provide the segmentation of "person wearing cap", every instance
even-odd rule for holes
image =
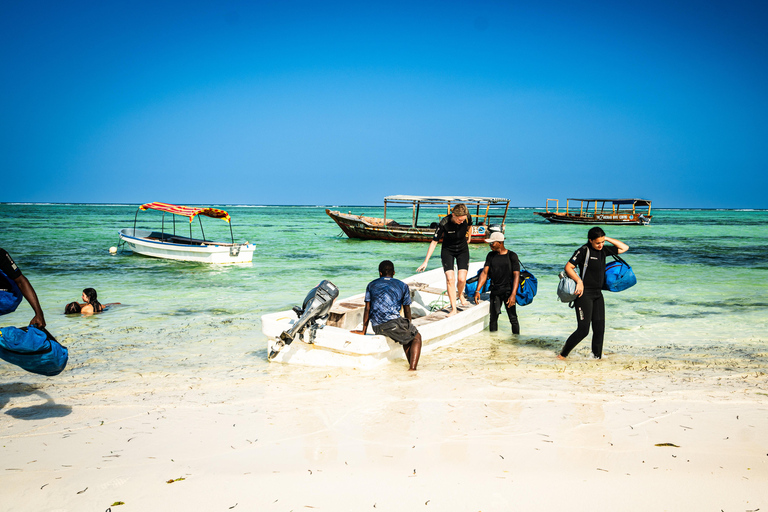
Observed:
[[[490,244],[491,252],[487,255],[483,269],[478,279],[477,290],[481,290],[490,277],[490,313],[489,330],[493,332],[498,330],[498,318],[501,312],[502,303],[505,307],[512,327],[513,334],[520,334],[520,329],[516,311],[516,297],[520,279],[520,263],[516,253],[506,248],[504,244],[505,236],[499,232],[495,232],[485,241]],[[474,298],[476,303],[480,301],[480,294],[476,291]]]
[[[450,317],[458,312],[457,299],[457,276],[458,278],[458,296],[463,306],[470,306],[464,297],[464,293],[469,265],[469,251],[468,240],[471,235],[472,220],[465,205],[460,203],[454,206],[451,213],[442,218],[436,229],[432,240],[429,246],[426,257],[422,265],[416,271],[421,272],[425,270],[438,242],[442,240],[441,259],[446,278],[446,286],[451,306]],[[454,264],[458,269],[458,274],[454,270]]]

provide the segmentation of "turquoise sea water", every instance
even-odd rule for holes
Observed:
[[[38,293],[51,332],[70,349],[69,367],[56,379],[86,387],[131,384],[133,375],[152,373],[171,376],[218,376],[275,371],[266,358],[266,340],[260,330],[260,315],[298,305],[308,290],[325,278],[339,286],[343,297],[361,292],[369,281],[377,277],[377,264],[383,259],[392,259],[401,278],[413,274],[425,256],[427,245],[348,240],[320,206],[219,206],[231,213],[235,239],[252,241],[257,246],[252,265],[221,266],[169,261],[125,253],[110,256],[109,247],[118,245],[118,229],[133,226],[136,205],[28,205],[0,204],[0,245],[11,253]],[[638,285],[622,293],[606,293],[607,323],[604,364],[633,365],[637,360],[674,369],[689,364],[718,366],[736,371],[766,368],[768,357],[768,211],[655,210],[651,226],[605,227],[607,234],[630,245],[626,258],[638,276]],[[490,364],[512,364],[533,369],[553,364],[553,354],[575,327],[574,311],[556,300],[557,275],[574,250],[586,240],[586,226],[551,225],[533,215],[533,208],[510,209],[506,232],[508,244],[539,280],[539,293],[532,304],[518,309],[523,334],[514,338],[505,320],[497,334],[485,332],[422,358],[421,369],[458,362],[470,369]],[[63,316],[64,304],[78,299],[84,287],[96,288],[102,303],[119,302],[123,305],[93,317]],[[224,221],[206,218],[203,222],[208,239],[229,239],[229,228]],[[0,325],[25,325],[34,315],[26,302],[14,313],[1,318]],[[0,361],[0,380],[41,379]],[[138,227],[159,228],[160,214],[141,212]],[[381,217],[381,207],[340,207],[344,211]],[[573,361],[583,360],[589,350],[589,337],[573,352]],[[483,245],[470,248],[472,261],[483,260],[489,248]],[[392,211],[387,214],[409,218],[410,210]],[[181,218],[176,230],[188,230],[188,222]],[[439,266],[438,253],[431,260],[429,269]]]

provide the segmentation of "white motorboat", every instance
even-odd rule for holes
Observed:
[[[137,210],[133,228],[123,228],[118,232],[121,242],[135,253],[157,258],[218,264],[239,263],[251,263],[255,247],[253,243],[234,243],[230,216],[226,211],[208,207],[203,208],[183,206],[154,202],[141,205]],[[190,233],[188,237],[176,234],[176,224],[173,220],[173,233],[165,233],[165,215],[163,215],[161,232],[136,228],[137,212],[151,209],[189,218]],[[206,241],[200,216],[204,216],[223,219],[229,223],[232,238],[231,242]],[[198,216],[202,238],[192,238],[192,222],[195,216]]]
[[[288,310],[262,316],[262,331],[268,338],[267,353],[270,361],[277,362],[317,366],[350,367],[367,369],[405,358],[403,346],[384,336],[372,334],[370,326],[366,335],[355,334],[350,331],[361,329],[365,305],[363,293],[335,301],[325,320],[306,325],[290,344],[286,344],[284,333],[291,330],[304,318],[296,311]],[[435,349],[455,342],[485,329],[488,324],[489,302],[485,300],[469,307],[460,307],[461,311],[455,315],[447,316],[450,308],[446,291],[445,275],[441,267],[430,271],[403,279],[410,287],[412,299],[411,310],[414,324],[422,335],[422,356]],[[470,264],[468,275],[475,275],[483,265],[482,261]],[[304,307],[307,311],[308,295]]]

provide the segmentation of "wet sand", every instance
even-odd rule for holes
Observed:
[[[161,373],[123,375],[114,386],[35,377],[19,372],[0,386],[0,511],[163,510],[439,510],[460,511],[527,510],[768,510],[768,376],[758,368],[730,368],[726,362],[633,361],[611,353],[601,362],[574,357],[561,364],[539,349],[536,364],[490,358],[485,366],[467,360],[466,352],[446,349],[424,358],[417,374],[395,364],[374,372],[271,365],[258,373],[246,367],[223,374],[182,375]],[[504,347],[484,347],[476,357],[481,358]]]

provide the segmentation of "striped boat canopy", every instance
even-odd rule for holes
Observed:
[[[177,215],[188,217],[190,222],[191,222],[196,215],[202,215],[214,218],[221,218],[230,223],[230,216],[226,211],[209,207],[202,208],[176,205],[158,202],[153,202],[144,204],[139,207],[140,210],[146,210],[151,209],[165,212]]]

